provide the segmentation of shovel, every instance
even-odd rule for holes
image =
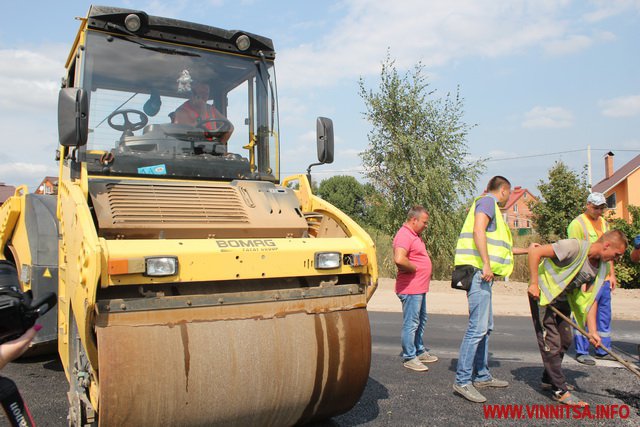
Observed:
[[[617,361],[633,373],[640,378],[640,372],[637,367],[633,365],[619,356],[619,355],[603,346],[599,347],[610,355]],[[574,322],[555,307],[551,304],[546,307],[548,307],[564,320],[586,337],[589,338],[589,336],[586,331]]]

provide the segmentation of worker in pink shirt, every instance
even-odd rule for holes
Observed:
[[[424,363],[436,362],[438,358],[428,352],[423,343],[423,336],[427,320],[426,299],[432,272],[432,264],[421,235],[426,228],[429,216],[425,208],[421,206],[415,206],[409,210],[406,221],[396,234],[393,241],[394,261],[398,269],[395,288],[398,297],[402,303],[403,317],[403,322],[401,338],[403,363],[406,368],[417,371],[427,371],[428,367]]]

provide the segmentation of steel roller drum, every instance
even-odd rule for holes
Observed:
[[[318,301],[295,301],[127,313],[98,314],[97,328],[99,363],[99,421],[101,426],[133,425],[138,426],[174,425],[179,426],[284,426],[325,418],[349,411],[359,399],[367,382],[370,367],[371,343],[368,315],[362,304],[353,304],[350,309],[328,310],[326,302],[335,298],[325,298]]]

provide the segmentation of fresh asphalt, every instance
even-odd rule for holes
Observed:
[[[469,426],[482,425],[503,426],[562,425],[591,426],[640,425],[640,379],[613,362],[598,361],[598,367],[589,367],[579,364],[570,356],[565,359],[564,366],[569,382],[577,386],[576,394],[593,405],[628,405],[630,414],[627,419],[586,420],[582,419],[485,419],[483,405],[466,401],[452,391],[459,346],[467,324],[467,316],[441,315],[430,315],[425,335],[425,341],[431,352],[441,359],[429,365],[429,372],[414,372],[403,367],[399,355],[400,313],[370,312],[372,339],[372,362],[368,384],[360,401],[350,412],[316,424],[312,427],[365,426]],[[488,399],[487,404],[504,405],[554,405],[549,395],[539,389],[541,362],[531,321],[528,317],[495,317],[495,329],[490,338],[490,370],[495,377],[509,381],[512,385],[505,389],[481,390]],[[67,426],[67,382],[59,360],[55,357],[39,357],[12,363],[3,370],[2,374],[11,378],[16,382],[32,413],[38,426]],[[617,349],[628,353],[625,358],[637,361],[637,346],[640,341],[640,321],[614,321],[614,344]],[[6,419],[0,417],[0,425],[7,425]]]

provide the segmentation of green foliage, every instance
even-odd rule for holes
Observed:
[[[377,192],[373,185],[367,183],[363,185],[365,206],[365,216],[364,223],[379,230],[384,229],[384,225],[387,220],[387,206],[385,201],[381,194]]]
[[[382,65],[379,87],[375,91],[366,89],[363,79],[359,82],[360,94],[366,105],[365,117],[373,126],[368,136],[369,146],[362,154],[365,174],[374,192],[369,192],[368,203],[375,207],[369,219],[388,234],[393,235],[405,221],[407,211],[414,205],[422,205],[430,212],[430,220],[424,235],[434,263],[434,276],[445,275],[443,268],[450,272],[456,242],[464,217],[462,203],[475,192],[475,183],[483,168],[479,161],[469,163],[466,139],[470,126],[463,122],[463,100],[458,92],[437,98],[426,81],[423,64],[418,63],[411,72],[400,75],[393,61],[388,54]]]
[[[629,206],[628,208],[632,218],[631,223],[628,223],[622,219],[613,219],[609,221],[612,229],[619,229],[626,235],[629,240],[629,246],[622,260],[614,262],[615,267],[616,277],[620,285],[625,288],[640,288],[640,263],[633,263],[630,258],[630,254],[633,249],[633,238],[640,233],[640,207],[636,206]]]
[[[516,255],[514,258],[514,268],[512,273],[508,279],[512,281],[523,282],[528,282],[530,277],[529,270],[528,259],[528,255]],[[527,248],[532,243],[540,243],[540,236],[536,234],[531,234],[527,235],[513,235],[513,247]]]
[[[373,240],[376,247],[376,256],[378,264],[378,273],[379,277],[390,278],[396,278],[397,270],[393,257],[393,250],[392,243],[394,237],[373,227],[365,226],[364,228]]]
[[[561,161],[557,161],[549,171],[548,182],[539,181],[538,188],[541,194],[539,201],[533,201],[529,202],[534,227],[541,238],[542,242],[549,242],[567,237],[566,230],[570,222],[584,211],[586,199],[589,194],[585,171],[579,174],[571,170]]]
[[[319,196],[339,209],[348,215],[357,222],[362,223],[365,217],[365,191],[363,186],[353,176],[339,175],[321,181],[317,191]]]

